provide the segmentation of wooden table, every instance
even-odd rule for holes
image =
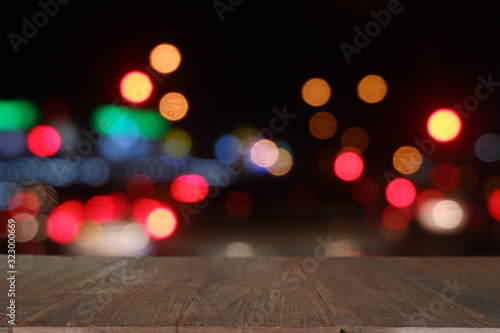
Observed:
[[[16,326],[8,325],[6,316],[2,316],[0,332],[142,332],[146,333],[251,332],[375,332],[500,332],[500,257],[352,258],[316,258],[264,257],[254,258],[189,257],[105,258],[90,257],[18,256],[16,283]],[[4,277],[0,283],[0,306],[4,309],[8,305],[7,292],[9,285]],[[0,259],[6,275],[7,256],[1,255]]]

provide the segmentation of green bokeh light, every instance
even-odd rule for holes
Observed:
[[[38,122],[40,117],[40,112],[33,102],[25,100],[0,100],[0,131],[28,130]]]
[[[160,139],[169,131],[171,126],[170,122],[160,115],[159,110],[149,109],[133,109],[126,107],[114,105],[105,105],[96,109],[91,118],[92,127],[102,134],[111,137],[138,137],[146,139]]]

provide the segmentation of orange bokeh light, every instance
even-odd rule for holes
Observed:
[[[175,92],[170,92],[162,97],[159,103],[159,109],[162,116],[171,121],[177,121],[185,117],[187,113],[188,109],[188,103],[186,98],[182,94]]]
[[[385,81],[381,76],[375,75],[368,75],[363,78],[359,83],[357,89],[358,97],[365,102],[370,104],[380,102],[386,96],[387,92],[387,85]]]
[[[356,148],[360,152],[364,152],[368,146],[369,142],[369,138],[368,135],[364,129],[357,127],[351,127],[346,130],[342,135],[341,140],[341,144],[343,148],[352,147]]]
[[[393,164],[395,169],[401,173],[408,175],[416,172],[420,167],[423,161],[421,155],[417,149],[413,147],[409,146],[403,146],[396,151],[393,156]]]
[[[150,56],[150,64],[153,69],[160,73],[165,74],[170,73],[176,70],[180,64],[182,58],[180,52],[177,47],[171,44],[159,44],[151,51]]]
[[[331,94],[331,89],[327,82],[320,78],[312,78],[303,85],[302,90],[302,97],[304,101],[308,104],[312,106],[321,106],[327,103],[330,98]]]
[[[319,139],[327,139],[333,136],[337,128],[337,122],[333,115],[327,112],[318,112],[312,116],[309,122],[309,130],[312,135]]]

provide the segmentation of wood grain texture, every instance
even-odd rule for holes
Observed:
[[[382,258],[336,258],[322,261],[314,272],[307,273],[310,279],[327,304],[333,314],[342,326],[353,327],[424,327],[428,326],[437,327],[498,327],[494,321],[489,320],[482,315],[458,304],[444,300],[438,292],[400,274],[393,272],[392,266],[388,267]]]
[[[298,333],[340,333],[341,329],[337,327],[269,327],[238,327],[216,326],[191,326],[189,327],[180,327],[178,331],[180,333],[258,333],[275,332]]]
[[[18,256],[16,264],[17,271],[16,286],[16,322],[19,323],[35,313],[55,304],[57,302],[66,297],[72,297],[75,292],[98,280],[113,270],[125,265],[131,259],[105,258],[100,259],[85,257],[76,257],[72,258],[55,256],[51,257],[27,256]],[[8,289],[6,279],[1,279],[0,286],[0,290],[4,291]],[[8,318],[2,317],[0,324],[7,324]]]
[[[74,293],[71,297],[67,297],[24,320],[18,326],[50,326],[54,327],[69,326],[95,326],[104,327],[109,326],[128,327],[176,327],[182,314],[194,297],[206,275],[210,262],[203,258],[157,258],[152,257],[131,259],[127,264],[113,271]],[[70,279],[77,276],[66,276]]]
[[[346,329],[344,333],[477,333],[500,333],[500,328],[459,328],[455,327],[443,328],[432,327],[412,328],[403,328],[386,327],[382,328],[356,328]]]
[[[16,327],[13,329],[13,333],[177,333],[177,328],[170,328],[132,327]]]
[[[464,257],[460,258],[393,258],[388,261],[386,257],[382,261],[394,272],[433,290],[451,303],[458,304],[482,316],[485,322],[493,322],[500,328],[500,260],[496,258],[489,258]]]
[[[294,258],[277,258],[263,257],[261,258],[221,258],[216,262],[181,322],[181,326],[267,326],[271,327],[282,326],[294,327],[323,326],[337,327],[326,305],[316,292]]]
[[[469,332],[500,333],[500,258],[335,258],[307,260],[303,258],[265,257],[257,258],[210,258],[196,257],[98,258],[80,257],[18,256],[17,260],[16,301],[16,326],[10,327],[3,315],[0,324],[0,333],[46,333],[125,332],[166,333],[280,332],[303,333],[351,332],[362,333],[402,332],[461,333]],[[6,305],[7,280],[0,280],[0,301]],[[6,262],[6,256],[0,254],[0,261]]]

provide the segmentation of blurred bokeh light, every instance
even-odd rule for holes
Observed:
[[[180,64],[181,60],[181,56],[180,52],[177,47],[171,44],[159,44],[151,51],[150,56],[150,64],[153,69],[160,73],[165,74],[170,73],[176,70]]]
[[[388,89],[385,80],[381,76],[377,75],[366,75],[359,83],[357,89],[358,97],[362,100],[367,103],[375,103],[379,102],[385,98]]]
[[[331,89],[328,83],[324,79],[318,78],[312,78],[305,82],[302,88],[302,97],[304,101],[308,104],[312,106],[318,107],[323,105],[327,103],[330,98],[331,94]]]

